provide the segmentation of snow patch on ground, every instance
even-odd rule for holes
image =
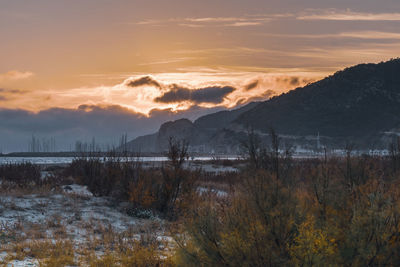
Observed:
[[[215,194],[219,197],[227,197],[228,195],[229,194],[225,191],[216,189],[212,189],[204,187],[198,187],[197,190],[197,192],[201,195],[209,193]]]
[[[8,263],[7,263],[6,267],[37,267],[39,266],[39,262],[37,260],[26,258],[28,259],[20,260],[13,260]],[[0,255],[0,260],[2,261],[6,258],[7,254],[6,252],[1,252]]]
[[[0,237],[4,235],[4,242],[0,238],[0,266],[40,266],[39,261],[30,258],[8,261],[8,256],[16,255],[10,250],[4,250],[5,246],[12,245],[13,240],[17,242],[24,242],[49,240],[53,242],[57,240],[66,240],[71,241],[76,249],[88,246],[94,239],[102,240],[104,233],[113,233],[124,238],[139,240],[149,234],[154,235],[158,241],[173,242],[172,238],[166,235],[163,220],[156,216],[149,218],[141,218],[129,216],[127,211],[131,209],[129,203],[118,203],[109,198],[103,197],[96,197],[84,186],[73,184],[43,193],[23,195],[3,193],[0,197]],[[96,254],[101,253],[104,248],[100,247]]]
[[[116,232],[121,232],[137,228],[150,222],[154,222],[154,220],[131,217],[116,203],[107,198],[99,197],[95,197],[84,187],[76,185],[70,185],[71,190],[67,189],[69,187],[64,185],[64,191],[69,193],[53,193],[46,196],[33,195],[15,196],[0,196],[0,230],[14,228],[19,225],[29,228],[33,224],[47,225],[56,224],[60,224],[65,226],[68,236],[76,241],[85,240],[89,233],[85,230],[88,225],[93,226],[100,225],[110,227]],[[47,234],[51,236],[52,232],[51,227],[48,227]]]
[[[5,266],[9,267],[38,267],[39,265],[38,261],[33,259],[26,259],[21,261],[19,260],[14,260],[10,262]]]
[[[189,162],[187,163],[186,163],[185,167],[192,170],[200,169],[205,172],[218,174],[228,172],[238,172],[238,166],[224,166],[215,164],[195,163]]]
[[[62,186],[63,192],[67,194],[75,194],[81,196],[89,197],[93,197],[93,194],[88,190],[87,186],[83,186],[75,184],[71,184],[73,185],[66,185]]]

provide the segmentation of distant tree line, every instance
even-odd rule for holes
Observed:
[[[78,140],[72,145],[70,145],[68,151],[81,153],[84,152],[111,152],[109,151],[128,152],[128,137],[126,133],[125,133],[120,136],[117,144],[113,143],[114,144],[101,143],[97,142],[95,137],[92,137],[90,141],[84,141]],[[55,137],[46,138],[44,137],[39,137],[32,135],[28,141],[27,148],[26,152],[35,153],[40,153],[59,152],[61,148],[57,146]],[[0,154],[2,152],[0,147]]]
[[[128,137],[126,133],[123,133],[119,139],[118,145],[112,144],[103,144],[96,142],[95,136],[91,138],[93,139],[89,142],[84,142],[79,140],[75,142],[75,144],[74,151],[79,153],[84,152],[112,152],[110,151],[126,152],[128,149],[127,145],[128,141]]]
[[[28,143],[28,151],[31,152],[56,152],[56,141],[55,137],[47,138],[39,138],[34,135],[32,135],[32,136]]]

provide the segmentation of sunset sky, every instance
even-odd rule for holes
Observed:
[[[360,63],[382,61],[400,56],[400,1],[396,0],[223,0],[202,1],[176,0],[149,0],[145,1],[127,0],[0,0],[0,150],[24,150],[29,135],[48,136],[59,136],[72,143],[75,138],[88,138],[98,132],[100,125],[112,125],[114,131],[103,131],[100,140],[115,140],[111,137],[126,131],[132,137],[156,130],[163,121],[181,116],[194,118],[212,111],[240,106],[255,100],[262,100],[327,76],[342,68]]]

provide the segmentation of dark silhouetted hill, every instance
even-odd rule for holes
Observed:
[[[234,123],[244,126],[249,126],[265,132],[272,126],[279,134],[301,136],[320,134],[326,136],[344,138],[362,138],[381,135],[385,132],[398,129],[400,125],[400,59],[377,64],[363,64],[348,68],[322,80],[273,98],[258,105],[252,109],[238,116]]]
[[[222,111],[201,117],[194,122],[194,123],[186,119],[182,119],[174,121],[170,121],[162,124],[158,132],[154,134],[139,137],[128,143],[128,149],[132,151],[151,152],[161,152],[166,150],[168,145],[168,140],[171,136],[181,140],[184,139],[188,141],[191,147],[200,153],[203,152],[208,152],[212,150],[217,146],[235,142],[231,140],[228,143],[228,138],[222,138],[221,136],[229,137],[224,128],[229,126],[239,115],[255,107],[259,103],[253,102],[238,109]]]
[[[232,147],[237,150],[238,139],[243,138],[243,134],[247,129],[252,128],[259,132],[268,133],[270,128],[274,128],[277,133],[283,137],[289,139],[292,143],[301,145],[308,142],[319,133],[324,142],[332,146],[343,146],[344,142],[349,142],[357,144],[364,148],[377,145],[389,140],[390,133],[395,135],[400,133],[400,59],[394,59],[387,62],[376,64],[362,64],[342,70],[324,79],[281,95],[260,103],[251,103],[239,109],[228,111],[223,111],[201,117],[193,123],[188,120],[180,120],[163,124],[158,133],[136,139],[130,143],[132,148],[143,147],[142,151],[150,152],[155,151],[163,151],[166,147],[166,142],[170,136],[188,140],[192,147],[207,152],[216,150],[227,153],[232,152]]]

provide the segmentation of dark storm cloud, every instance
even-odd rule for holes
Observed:
[[[10,89],[0,88],[0,101],[5,101],[9,100],[9,99],[8,95],[9,97],[10,95],[23,94],[27,92],[15,89]]]
[[[131,87],[148,86],[153,86],[160,89],[162,88],[161,84],[152,78],[153,77],[148,76],[144,76],[144,77],[139,78],[128,82],[127,85]]]
[[[55,137],[58,150],[67,150],[74,145],[75,141],[90,141],[93,136],[101,144],[117,144],[120,136],[124,133],[128,133],[128,138],[132,139],[138,136],[156,132],[159,128],[161,124],[167,121],[183,118],[196,119],[200,116],[220,110],[222,108],[206,108],[194,106],[185,111],[175,112],[169,109],[155,109],[151,111],[150,116],[146,116],[140,113],[136,113],[117,105],[108,106],[82,105],[75,109],[52,108],[35,113],[24,110],[16,109],[0,109],[0,148],[3,152],[20,151],[26,151],[29,139],[34,135],[39,138],[48,138]]]
[[[157,88],[164,92],[162,95],[154,99],[155,102],[164,103],[175,103],[183,101],[189,101],[195,104],[204,103],[209,103],[218,104],[222,102],[226,96],[236,90],[236,88],[229,86],[213,86],[201,88],[194,89],[190,89],[177,84],[166,85],[161,83],[149,76],[146,76],[127,82],[127,86],[131,87],[148,86],[152,86]],[[249,91],[258,85],[258,80],[247,86],[251,86],[250,87]]]
[[[203,107],[196,105],[192,106],[186,110],[182,110],[178,112],[171,109],[170,108],[166,109],[152,109],[149,114],[150,117],[157,118],[163,118],[165,122],[166,121],[169,121],[184,118],[188,119],[193,121],[202,116],[224,110],[226,109],[223,107],[215,107],[209,108]]]
[[[27,92],[25,91],[24,91],[16,89],[8,89],[0,88],[0,93],[15,94],[23,94]]]
[[[297,77],[292,77],[290,80],[290,84],[295,86],[296,85],[300,84],[299,83],[299,78]]]
[[[141,117],[141,115],[127,111],[120,107],[119,108],[112,106],[108,107],[82,106],[77,109],[52,108],[35,113],[23,110],[4,109],[0,110],[0,120],[2,121],[1,128],[5,128],[18,131],[52,133],[63,131],[69,129],[75,129],[87,127],[89,129],[100,129],[105,132],[109,128],[115,127],[118,129],[128,122]]]
[[[11,99],[13,95],[21,95],[26,93],[28,92],[20,90],[14,89],[10,89],[0,88],[0,102],[4,102],[9,100]]]
[[[275,91],[271,90],[267,90],[258,96],[247,98],[243,98],[239,99],[236,103],[236,106],[240,106],[248,103],[251,102],[265,101],[265,100],[277,95],[277,94]]]
[[[214,86],[196,89],[190,89],[178,86],[179,85],[172,85],[169,91],[158,97],[153,100],[157,102],[168,103],[175,103],[183,101],[189,101],[197,104],[202,103],[209,103],[218,104],[222,102],[226,96],[236,90],[234,87],[228,86]]]
[[[304,77],[291,76],[289,77],[278,77],[276,80],[277,83],[282,85],[283,86],[289,86],[293,87],[294,86],[301,86],[305,84],[307,84],[314,81],[313,79],[304,78]]]
[[[8,109],[0,109],[0,147],[5,151],[20,151],[27,150],[27,143],[32,134],[39,138],[46,138],[55,137],[57,142],[57,149],[66,150],[75,143],[76,140],[87,141],[94,137],[98,142],[110,144],[117,142],[119,136],[123,133],[128,133],[129,137],[145,134],[152,131],[158,127],[161,121],[156,119],[152,120],[147,119],[144,115],[132,112],[119,106],[100,107],[96,106],[81,106],[77,109],[70,109],[54,108],[45,110],[35,113],[24,110]]]
[[[195,106],[189,110],[176,113],[168,109],[156,109],[152,110],[149,117],[143,114],[134,112],[118,105],[108,106],[82,105],[75,109],[52,108],[35,113],[24,110],[16,109],[0,109],[0,130],[18,131],[29,133],[44,133],[53,134],[71,130],[84,130],[94,135],[101,135],[110,133],[114,135],[120,132],[128,132],[140,134],[144,134],[173,115],[184,116],[193,112],[200,111],[204,114],[209,109],[205,108],[201,109]]]
[[[249,91],[255,88],[259,85],[259,81],[257,80],[254,81],[249,84],[245,86],[245,90],[248,91]]]

